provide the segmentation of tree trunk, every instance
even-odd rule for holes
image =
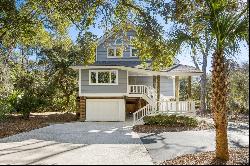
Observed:
[[[215,125],[216,133],[216,157],[223,160],[229,160],[228,144],[227,131],[227,104],[226,106],[227,98],[228,87],[227,78],[227,66],[225,62],[225,58],[223,54],[223,50],[218,50],[214,53],[213,57],[212,72],[212,109],[213,117]]]
[[[200,101],[201,101],[200,105],[201,109],[201,113],[204,114],[206,110],[206,98],[207,90],[206,92],[207,77],[206,73],[207,63],[207,55],[203,55],[203,59],[202,70],[203,74],[201,76],[201,96]]]
[[[23,119],[28,120],[29,120],[30,114],[30,112],[23,112]]]

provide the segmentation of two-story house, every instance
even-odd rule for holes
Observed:
[[[187,101],[179,101],[179,77],[186,77],[189,81],[189,87],[191,90],[191,77],[201,75],[201,72],[193,67],[180,64],[178,60],[175,60],[173,66],[160,71],[152,71],[150,67],[150,61],[147,62],[148,67],[143,66],[141,61],[137,56],[137,50],[131,45],[130,41],[135,35],[135,31],[130,29],[127,33],[126,41],[123,36],[114,38],[111,34],[103,36],[98,42],[98,46],[96,52],[96,56],[95,63],[87,66],[80,65],[71,67],[79,72],[79,86],[80,108],[79,106],[80,119],[84,121],[124,121],[129,115],[133,114],[135,121],[141,120],[144,116],[151,114],[162,112],[173,113],[186,113],[194,111],[194,103],[191,99],[191,92],[189,92],[190,99]],[[156,77],[160,77],[160,84],[156,85]],[[156,86],[159,86],[158,95],[161,96],[157,98],[157,90]]]

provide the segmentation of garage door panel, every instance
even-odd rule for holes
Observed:
[[[87,99],[86,104],[86,121],[124,121],[125,119],[125,103],[123,99]]]

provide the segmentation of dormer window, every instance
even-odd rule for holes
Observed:
[[[107,50],[107,57],[110,58],[119,58],[123,57],[123,48],[121,47],[109,47]]]

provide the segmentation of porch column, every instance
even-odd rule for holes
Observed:
[[[179,76],[175,76],[175,91],[176,105],[176,112],[180,111],[179,110]]]
[[[191,81],[191,76],[188,76],[188,84],[187,88],[188,100],[188,111],[191,111],[191,102],[192,98],[191,87],[191,83],[192,79]]]
[[[157,82],[156,84],[157,77],[155,76],[153,76],[153,88],[156,89],[156,86]]]
[[[159,110],[159,106],[160,96],[160,75],[157,75],[157,102],[158,100],[157,105],[157,110]]]
[[[138,100],[137,98],[137,109],[138,111],[141,107],[142,109],[142,105],[140,97]]]
[[[188,83],[187,90],[188,96],[188,100],[192,100],[192,96],[191,89],[192,88],[191,81],[192,80],[190,75],[189,77],[188,75]]]

